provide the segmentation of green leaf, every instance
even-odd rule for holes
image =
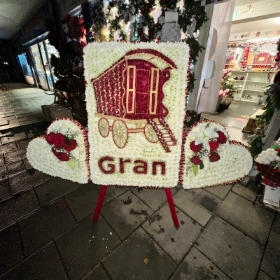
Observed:
[[[200,168],[201,169],[205,168],[204,167],[203,161],[201,161]]]
[[[192,168],[193,172],[196,177],[198,170],[198,166],[194,164],[193,163]]]
[[[210,123],[206,123],[208,124],[204,127],[207,128],[210,126]]]
[[[70,158],[70,160],[68,162],[69,167],[72,169],[76,168],[75,167],[75,162],[73,158]]]

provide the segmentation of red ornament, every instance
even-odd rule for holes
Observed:
[[[222,132],[221,131],[217,131],[218,135],[219,135],[217,139],[217,141],[219,144],[223,144],[226,143],[227,139],[226,135]]]
[[[63,147],[65,143],[65,136],[63,134],[59,133],[57,134],[55,134],[53,138],[53,143],[55,147],[59,149],[59,148],[63,148]]]
[[[219,154],[213,151],[211,152],[210,153],[209,158],[210,162],[215,162],[220,160],[220,158]]]
[[[55,135],[56,134],[52,132],[50,133],[46,136],[46,139],[47,143],[51,145],[52,143],[53,145],[53,139]]]
[[[190,148],[192,151],[197,153],[198,151],[199,153],[202,148],[202,144],[200,144],[196,145],[195,142],[196,141],[192,141],[190,144]]]
[[[64,149],[69,152],[73,150],[77,147],[77,143],[76,140],[72,139],[70,139],[68,144],[67,141],[64,145]]]
[[[210,151],[214,151],[215,150],[219,147],[219,143],[216,141],[213,140],[209,142],[210,150]]]
[[[201,159],[197,156],[193,156],[190,160],[193,164],[198,165],[200,165],[202,163]]]
[[[55,148],[52,148],[52,151],[55,156],[61,161],[68,161],[70,158],[69,154],[62,152],[57,152]]]

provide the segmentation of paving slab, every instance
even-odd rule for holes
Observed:
[[[125,280],[135,279],[136,280],[153,280],[157,279],[164,280],[169,278],[176,265],[158,245],[146,234],[142,228],[140,228],[135,232],[109,255],[102,262],[110,275],[112,280],[120,279]]]
[[[173,275],[172,274],[171,280],[213,280],[219,279],[220,280],[227,280],[231,279],[225,274],[214,264],[195,248],[193,247]]]
[[[36,119],[30,120],[20,121],[19,123],[21,126],[28,125],[36,123],[45,121],[45,120],[41,118],[42,119]]]
[[[232,185],[228,185],[224,186],[220,186],[210,187],[204,189],[205,191],[210,193],[223,200],[231,189],[232,187]]]
[[[129,191],[130,188],[126,187],[123,188],[119,187],[112,186],[108,186],[107,190],[112,196],[116,198],[117,197],[128,191]]]
[[[24,158],[23,161],[24,165],[26,170],[30,170],[33,169],[32,165],[30,164],[27,158]]]
[[[9,121],[4,119],[5,120],[1,119],[3,120],[0,120],[0,126],[7,125],[9,124]],[[1,116],[0,115],[0,117],[1,117]]]
[[[168,254],[176,263],[180,262],[180,261],[191,247],[201,232],[202,227],[194,221],[181,211],[177,209],[176,210],[180,224],[179,229],[175,228],[173,222],[170,211],[169,206],[166,204],[158,211],[151,216],[143,225],[143,227],[153,238]]]
[[[1,146],[0,147],[0,154],[3,154],[11,151],[18,150],[18,149],[15,142],[7,144],[5,144]]]
[[[0,252],[1,250],[0,258],[0,276],[16,265],[18,263],[24,258],[20,239],[20,234],[17,225],[14,225],[7,228],[2,231],[0,231]]]
[[[108,276],[102,267],[102,266],[100,263],[91,271],[83,278],[81,279],[84,280],[109,280],[109,278]]]
[[[195,197],[194,202],[198,204],[210,212],[214,213],[215,211],[219,206],[222,201],[222,200],[218,198],[212,194],[203,190],[200,192],[198,196]]]
[[[138,227],[152,214],[152,210],[140,200],[134,194],[129,191],[116,198],[111,202],[104,206],[101,211],[102,214],[109,223],[114,229],[121,238],[124,239]]]
[[[35,254],[26,259],[21,263],[1,278],[1,280],[22,279],[28,279],[33,280],[37,279],[44,280],[56,279],[63,280],[67,280],[69,279],[64,269],[62,264],[58,253],[53,242],[43,248]]]
[[[34,188],[37,195],[41,205],[45,205],[48,204],[61,197],[78,189],[80,186],[79,184],[71,181],[60,178],[52,178],[52,179]]]
[[[23,161],[19,160],[21,161],[14,162],[6,165],[5,168],[6,166],[6,171],[8,175],[15,174],[20,172],[24,170],[25,170],[25,165],[24,167]]]
[[[39,208],[39,206],[36,198],[34,193],[31,189],[30,191],[9,199],[5,201],[0,204],[0,218],[1,222],[0,225],[0,230],[14,223],[24,217],[30,214]]]
[[[71,209],[74,214],[75,218],[79,221],[83,219],[89,215],[89,214],[93,214],[98,199],[100,187],[101,186],[91,183],[85,185],[81,185],[81,187],[75,191],[65,196],[65,199],[67,203]],[[110,201],[114,199],[112,195],[108,192],[106,192],[106,195],[104,200],[103,205],[104,206]]]
[[[2,155],[0,155],[0,166],[4,166],[5,164],[4,156]]]
[[[70,210],[66,204],[63,199],[59,199],[52,204],[40,209],[33,214],[19,222],[19,225],[21,233],[25,255],[29,255],[40,249],[42,247],[49,243],[53,239],[75,225],[76,223],[72,214]]]
[[[205,226],[212,216],[213,215],[206,210],[200,205],[193,201],[202,191],[202,190],[197,191],[189,190],[180,190],[174,197],[174,201],[177,207],[193,219],[200,224],[200,225]]]
[[[266,273],[260,270],[258,276],[257,275],[257,280],[273,280],[273,278],[269,277]]]
[[[152,189],[136,188],[132,188],[131,191],[145,203],[152,209],[156,211],[157,210],[164,204],[167,202],[166,194],[164,189]],[[172,188],[171,190],[173,195],[177,192],[177,189],[176,188]]]
[[[233,192],[240,195],[241,196],[253,202],[255,199],[258,193],[259,189],[259,187],[251,185],[247,186],[249,187],[244,187],[244,186],[240,184],[236,184],[232,189]]]
[[[17,141],[17,145],[19,149],[26,149],[30,141],[30,139],[23,139],[25,140]]]
[[[49,180],[50,180],[51,176],[48,175],[36,170],[35,172],[31,174],[26,171],[24,171],[12,177],[10,177],[10,183],[11,191],[13,195],[23,191],[25,191],[31,188],[39,185]]]
[[[276,212],[275,217],[273,223],[272,229],[279,234],[280,234],[280,212]]]
[[[246,186],[250,183],[250,178],[251,177],[247,176],[241,180],[240,183],[241,185]]]
[[[24,133],[26,132],[20,132],[22,133],[17,133],[12,136],[3,137],[1,138],[1,142],[2,144],[6,144],[17,141],[27,138],[26,134]]]
[[[251,202],[236,194],[231,191],[220,206],[216,213],[218,215],[233,225],[259,242],[265,244],[267,241],[270,229],[273,221],[274,215],[273,213],[257,205],[254,206]]]
[[[10,163],[21,160],[21,159],[26,158],[26,149],[20,149],[22,150],[17,150],[10,152],[5,153],[5,161],[8,163]]]
[[[261,270],[262,270],[268,275],[274,279],[280,279],[280,234],[275,232],[272,230],[270,234],[268,243],[265,252],[263,260],[261,266]]]
[[[5,200],[6,200],[11,197],[11,194],[9,184],[9,178],[6,176],[1,175],[0,178],[0,202],[4,201]]]
[[[98,262],[111,252],[118,245],[120,241],[116,235],[103,218],[99,217],[98,223],[93,223],[91,220],[91,216],[88,217],[59,237],[57,239],[57,244],[71,279],[80,279],[96,266]]]
[[[5,131],[6,130],[15,128],[19,126],[20,125],[18,121],[17,123],[12,123],[8,125],[2,126],[0,126],[0,131]]]
[[[214,217],[208,224],[195,243],[195,247],[223,271],[227,273],[227,275],[233,279],[254,279],[257,275],[262,255],[264,248],[258,243],[218,217]]]

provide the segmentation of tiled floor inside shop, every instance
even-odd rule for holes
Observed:
[[[41,111],[41,105],[51,104],[54,96],[48,96],[42,90],[21,84],[1,84],[0,92],[0,279],[46,279],[50,280],[71,279],[117,280],[134,279],[145,280],[216,279],[257,280],[280,279],[280,214],[258,202],[253,205],[258,189],[248,178],[237,184],[192,190],[184,190],[179,186],[172,190],[180,223],[179,230],[174,227],[163,190],[136,189],[109,187],[98,223],[93,223],[91,219],[100,187],[91,183],[84,185],[46,175],[31,168],[25,154],[28,143],[32,138],[43,133],[46,128]],[[248,136],[240,132],[248,119],[260,105],[235,101],[229,109],[218,115],[202,115],[226,125],[233,139],[245,142]]]

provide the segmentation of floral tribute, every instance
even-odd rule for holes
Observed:
[[[185,43],[140,43],[136,44],[126,43],[90,43],[84,49],[85,76],[87,83],[86,93],[90,155],[91,180],[97,184],[148,187],[175,187],[178,182],[178,171],[180,163],[184,118],[185,114],[185,93],[187,86],[186,78],[188,65],[189,49]]]
[[[59,177],[81,183],[87,183],[89,179],[88,151],[87,132],[78,122],[71,119],[64,118],[55,121],[48,127],[46,136],[36,138],[31,141],[27,149],[27,157],[31,165],[36,169],[50,175]]]
[[[279,187],[280,183],[280,139],[278,139],[271,148],[267,149],[268,150],[263,151],[256,157],[255,162],[257,169],[261,175],[264,179],[263,183],[272,187]]]
[[[243,179],[249,172],[252,166],[252,158],[250,153],[246,146],[239,142],[235,141],[229,141],[229,137],[225,127],[217,123],[209,121],[202,121],[193,126],[187,135],[185,146],[185,165],[183,168],[183,188],[197,188],[225,184],[229,184]]]

